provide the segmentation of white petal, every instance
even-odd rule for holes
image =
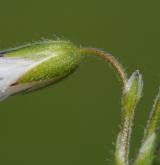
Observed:
[[[9,86],[15,82],[16,82],[16,80],[26,72],[28,68],[30,68],[35,62],[13,57],[14,58],[8,57],[0,57],[0,100],[2,100],[9,96],[11,94],[8,91]]]

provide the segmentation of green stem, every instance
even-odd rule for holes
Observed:
[[[138,71],[134,72],[130,78],[129,81],[126,74],[122,66],[118,61],[118,60],[109,54],[95,48],[81,48],[79,52],[83,55],[91,55],[89,54],[95,55],[100,57],[112,65],[116,72],[119,76],[123,83],[124,87],[123,91],[122,104],[122,120],[121,129],[119,135],[117,139],[115,155],[115,164],[118,165],[128,165],[129,163],[128,157],[129,153],[130,139],[132,130],[132,126],[134,115],[134,111],[137,104],[141,96],[142,88],[143,87],[142,78]]]
[[[124,86],[125,86],[125,85],[127,82],[127,76],[122,66],[115,57],[114,57],[108,53],[107,53],[96,48],[80,48],[80,54],[85,55],[95,55],[100,57],[112,65],[112,67],[116,70],[116,74],[117,72],[119,76],[122,81]]]

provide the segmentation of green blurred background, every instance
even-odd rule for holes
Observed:
[[[0,103],[0,164],[5,165],[69,165],[109,165],[113,158],[114,144],[119,128],[120,116],[120,108],[121,86],[114,72],[101,60],[94,58],[88,58],[73,75],[61,82],[46,89],[26,95],[22,95],[11,97],[5,101]],[[137,109],[136,118],[132,143],[132,151],[131,156],[135,155],[137,146],[140,144],[140,140],[152,102],[160,84],[160,67],[159,63],[160,57],[159,43],[160,39],[160,0],[136,0],[132,1],[126,0],[62,0],[0,0],[0,48],[3,49],[46,38],[52,38],[59,37],[70,40],[78,45],[98,47],[111,53],[119,59],[126,68],[126,70],[130,75],[134,70],[139,69],[143,75],[144,81],[144,95]]]

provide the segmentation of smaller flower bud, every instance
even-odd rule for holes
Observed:
[[[79,50],[75,45],[68,41],[64,41],[56,40],[58,41],[49,40],[46,41],[25,45],[21,47],[11,49],[0,52],[0,100],[4,99],[10,95],[13,95],[23,91],[30,91],[44,87],[49,85],[67,76],[75,70],[79,64],[81,60],[81,56],[80,55]]]
[[[126,83],[124,89],[122,99],[122,119],[121,130],[118,136],[116,146],[115,158],[116,164],[121,165],[128,165],[129,163],[129,153],[130,139],[132,131],[132,128],[134,116],[135,108],[142,94],[143,82],[141,74],[140,75],[139,71],[135,71]]]
[[[131,76],[126,84],[126,86],[124,88],[122,100],[123,108],[127,110],[125,111],[129,111],[129,109],[134,109],[133,106],[134,108],[141,97],[142,95],[143,83],[142,76],[139,72],[138,70],[134,72]]]

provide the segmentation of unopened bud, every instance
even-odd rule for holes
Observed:
[[[11,49],[0,52],[0,98],[1,100],[11,95],[18,93],[22,91],[30,91],[35,89],[44,87],[52,83],[65,77],[74,71],[80,62],[81,61],[81,57],[77,47],[68,41],[62,41],[58,40],[56,41],[51,40],[25,45],[21,47]]]

